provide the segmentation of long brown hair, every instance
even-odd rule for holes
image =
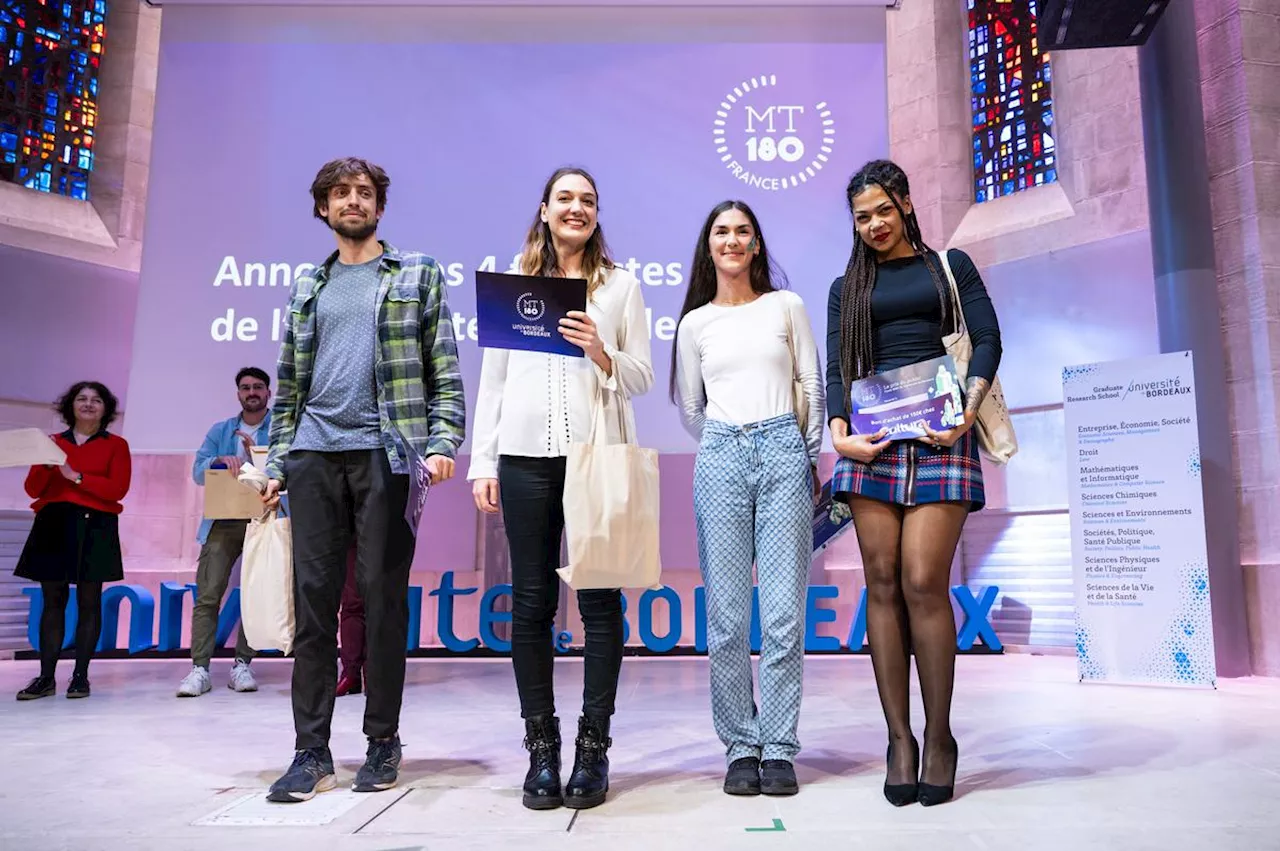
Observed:
[[[549,223],[541,220],[541,205],[526,235],[520,262],[521,272],[526,275],[553,276],[560,274],[557,255],[553,243]],[[587,296],[589,301],[596,289],[603,285],[609,273],[615,266],[597,217],[596,228],[585,245],[582,266],[588,283]],[[540,204],[548,204],[553,187],[558,180],[567,175],[577,175],[585,179],[599,197],[594,178],[585,170],[577,167],[563,167],[556,170],[545,183]]]
[[[858,232],[855,221],[854,246],[844,275],[841,293],[840,328],[840,366],[844,395],[847,403],[851,384],[874,373],[874,337],[872,324],[871,297],[875,285],[878,265],[875,253]],[[904,222],[905,237],[915,253],[923,259],[933,279],[939,295],[943,329],[948,328],[953,320],[949,285],[944,282],[935,254],[923,240],[915,212],[905,213],[900,200],[910,197],[909,181],[904,171],[894,163],[886,160],[876,160],[866,164],[851,178],[846,191],[847,202],[853,214],[855,197],[872,186],[879,186],[891,200]]]
[[[677,324],[677,329],[672,342],[672,353],[669,381],[669,398],[676,403],[676,357],[674,353],[678,351],[679,322],[690,312],[711,302],[717,293],[717,275],[709,246],[709,240],[714,223],[722,213],[731,210],[741,211],[751,224],[759,252],[753,257],[749,269],[749,280],[753,293],[765,294],[788,286],[786,276],[771,258],[756,215],[749,205],[739,200],[726,200],[716,205],[709,213],[699,234],[695,247],[688,287]]]

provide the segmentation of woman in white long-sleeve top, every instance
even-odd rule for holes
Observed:
[[[609,732],[623,653],[623,615],[620,589],[577,591],[585,633],[583,713],[579,721],[574,770],[562,793],[560,774],[560,732],[554,704],[552,631],[559,593],[558,567],[564,521],[562,502],[569,446],[588,438],[595,404],[616,407],[634,433],[631,397],[648,392],[654,381],[646,316],[640,285],[633,275],[613,263],[597,220],[598,202],[595,179],[581,169],[559,169],[547,181],[538,212],[526,238],[521,265],[524,274],[587,279],[588,310],[572,313],[561,324],[561,334],[584,350],[583,358],[491,349],[484,352],[469,474],[477,507],[490,514],[502,510],[510,552],[513,592],[512,656],[530,760],[522,803],[532,809],[593,807],[603,802],[607,793]],[[607,416],[607,442],[622,442],[618,416]]]
[[[822,438],[823,394],[816,346],[801,297],[778,288],[755,213],[743,202],[725,201],[710,212],[696,245],[689,287],[677,332],[671,391],[681,408],[686,428],[701,441],[695,466],[694,493],[700,564],[706,591],[707,631],[714,726],[727,751],[726,793],[788,795],[799,791],[792,762],[799,749],[797,730],[802,688],[806,591],[812,548],[813,497],[818,488],[816,466]],[[759,712],[754,700],[749,641],[754,564],[758,573],[762,635]],[[792,396],[794,380],[801,381],[809,409],[801,423]]]

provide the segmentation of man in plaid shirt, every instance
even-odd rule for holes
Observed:
[[[333,230],[338,248],[313,274],[299,277],[293,286],[280,357],[266,473],[271,480],[263,500],[274,506],[287,486],[292,524],[296,627],[292,691],[297,753],[288,771],[270,788],[269,801],[300,802],[337,786],[328,742],[335,697],[338,611],[351,535],[356,539],[356,579],[366,609],[365,732],[369,739],[367,759],[353,783],[354,791],[375,792],[395,786],[401,754],[398,725],[403,693],[408,623],[407,592],[416,532],[405,517],[414,463],[424,464],[433,485],[453,477],[455,454],[465,435],[465,404],[451,316],[440,266],[424,254],[402,252],[375,237],[390,182],[384,170],[362,159],[348,158],[326,163],[312,184],[313,214]]]

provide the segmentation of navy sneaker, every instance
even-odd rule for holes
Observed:
[[[398,735],[387,740],[369,739],[366,762],[359,770],[352,788],[354,792],[373,792],[386,790],[395,786],[398,778],[398,770],[402,756],[402,747]]]
[[[280,803],[291,803],[309,800],[317,794],[336,788],[336,780],[331,753],[327,747],[298,750],[289,770],[272,785],[267,796],[268,801]]]

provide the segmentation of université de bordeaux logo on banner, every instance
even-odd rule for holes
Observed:
[[[804,91],[804,86],[774,74],[748,78],[727,92],[716,111],[712,129],[715,151],[724,167],[737,179],[749,186],[767,191],[782,191],[800,186],[815,178],[829,161],[835,141],[835,121],[829,105]]]

